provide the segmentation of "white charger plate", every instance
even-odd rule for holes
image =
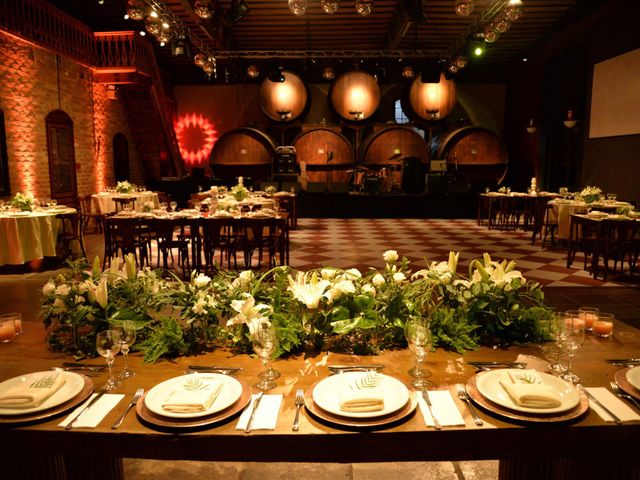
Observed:
[[[637,367],[630,368],[626,373],[626,378],[631,385],[637,389],[640,390],[640,366],[635,366]]]
[[[498,369],[480,373],[476,375],[476,386],[481,395],[493,402],[507,408],[517,411],[529,413],[546,414],[563,412],[571,409],[577,406],[580,402],[580,393],[574,386],[563,380],[548,374],[541,372],[537,372],[544,384],[553,388],[558,394],[561,400],[561,406],[553,408],[537,408],[523,407],[516,404],[507,393],[499,382],[499,380],[507,377],[507,374],[517,375],[522,374],[523,370],[519,369]]]
[[[195,418],[210,415],[225,409],[230,406],[239,399],[242,393],[242,386],[240,382],[231,376],[214,373],[201,374],[195,373],[172,378],[161,383],[151,388],[145,397],[145,405],[152,412],[165,417],[180,418]],[[219,381],[223,383],[222,389],[212,404],[207,410],[200,412],[179,413],[165,410],[162,405],[171,393],[182,386],[187,379],[199,378],[205,381]]]
[[[73,372],[60,371],[59,374],[64,376],[66,380],[62,386],[39,406],[30,408],[4,408],[0,407],[0,415],[23,415],[43,411],[57,406],[69,400],[81,392],[85,384],[84,380],[82,376]],[[35,372],[12,378],[0,383],[0,392],[5,392],[11,388],[23,385],[28,385],[32,383],[55,373],[55,371],[49,370],[50,371]]]
[[[339,374],[332,375],[321,381],[316,385],[313,391],[313,400],[316,405],[322,409],[334,415],[353,418],[371,418],[388,415],[397,411],[404,407],[409,400],[409,391],[403,383],[396,379],[383,374],[378,374],[380,378],[380,382],[378,386],[383,392],[384,398],[384,409],[372,412],[346,412],[340,409],[340,404],[339,393],[360,378],[366,375],[366,372],[347,372]]]

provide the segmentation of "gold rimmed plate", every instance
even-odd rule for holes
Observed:
[[[502,417],[513,420],[537,423],[545,423],[562,422],[572,420],[581,416],[589,410],[589,401],[587,397],[583,392],[579,391],[580,398],[578,403],[574,408],[560,412],[554,413],[541,413],[537,414],[513,410],[491,401],[481,394],[476,385],[476,376],[470,378],[466,386],[469,397],[477,404],[483,408]]]
[[[631,384],[628,379],[628,373],[631,368],[626,368],[616,372],[614,378],[616,382],[622,390],[638,400],[640,400],[640,391]]]
[[[362,418],[344,416],[335,414],[325,410],[318,406],[314,401],[314,390],[320,382],[317,382],[305,392],[305,408],[310,414],[319,419],[330,423],[336,425],[354,428],[372,428],[388,426],[403,421],[413,414],[418,404],[417,398],[415,394],[410,394],[406,403],[399,409],[389,414]]]
[[[68,411],[76,407],[86,400],[93,392],[94,388],[94,382],[88,377],[81,374],[73,373],[81,378],[82,386],[76,394],[64,401],[49,408],[30,412],[30,413],[6,415],[0,414],[0,424],[14,424],[29,423],[47,419]]]
[[[140,419],[149,424],[160,427],[174,429],[185,429],[202,427],[222,422],[242,411],[248,404],[251,398],[251,389],[243,380],[238,380],[242,387],[242,391],[238,399],[232,404],[226,408],[209,415],[190,418],[178,418],[165,416],[155,413],[146,406],[145,400],[146,394],[137,402],[136,409],[136,413]]]

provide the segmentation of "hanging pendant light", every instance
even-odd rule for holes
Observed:
[[[522,0],[509,0],[508,4],[505,6],[504,11],[506,17],[511,21],[516,21],[522,16],[523,12],[523,4]]]
[[[126,8],[127,14],[130,19],[135,21],[139,21],[144,20],[146,13],[145,3],[140,0],[128,0]]]
[[[212,18],[214,11],[213,5],[210,0],[196,0],[193,7],[194,12],[201,18],[206,20]]]
[[[307,0],[289,0],[288,2],[289,8],[292,13],[297,16],[301,16],[305,15],[308,7],[308,3]]]
[[[338,10],[339,6],[339,0],[320,0],[320,5],[323,11],[328,14],[333,14]]]
[[[373,0],[355,0],[355,8],[358,14],[362,16],[367,16],[371,14],[373,10]]]
[[[199,67],[203,67],[206,61],[207,61],[207,57],[204,53],[199,53],[194,56],[194,64]]]
[[[469,16],[472,12],[475,6],[475,0],[456,0],[454,9],[456,14],[460,16]]]
[[[492,25],[488,25],[485,29],[483,33],[484,40],[488,43],[494,43],[499,38],[499,34],[497,33]]]

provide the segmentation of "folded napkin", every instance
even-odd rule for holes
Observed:
[[[252,430],[257,430],[261,429],[274,430],[276,426],[281,404],[284,395],[263,395],[255,414],[252,424]],[[248,407],[244,410],[239,418],[236,429],[243,430],[245,429],[254,407],[253,406],[256,395],[253,395]]]
[[[498,381],[502,386],[517,406],[529,408],[549,409],[561,406],[562,401],[556,390],[551,386],[544,384],[539,374],[534,370],[523,370],[520,372],[512,374],[508,372]]]
[[[65,375],[60,372],[53,372],[39,378],[28,384],[24,382],[17,386],[11,388],[2,394],[0,394],[0,408],[11,408],[15,409],[23,408],[25,409],[38,407],[40,405],[50,397],[64,385],[66,381]]]
[[[591,388],[585,388],[607,408],[620,418],[623,422],[640,420],[640,416],[632,409],[620,399],[604,387],[589,387]],[[614,422],[614,420],[596,404],[590,400],[590,407],[606,422]]]
[[[199,388],[189,388],[189,384],[182,385],[179,389],[172,391],[162,405],[162,409],[176,413],[189,413],[202,412],[209,409],[223,388],[223,383],[219,381],[213,381],[209,382],[203,382],[199,384]]]
[[[429,398],[432,404],[433,413],[436,417],[442,426],[464,426],[465,422],[452,397],[448,390],[429,390]],[[415,394],[420,396],[418,402],[424,421],[427,426],[434,426],[433,418],[423,397],[417,392]]]
[[[82,414],[73,424],[73,428],[95,428],[106,416],[125,396],[124,394],[104,394],[101,398]],[[59,424],[60,427],[65,427],[85,405],[91,401],[97,394],[93,393],[82,405],[78,407]]]
[[[357,389],[346,388],[339,393],[339,402],[340,410],[346,412],[373,412],[383,410],[385,405],[384,402],[384,392],[378,388],[367,388],[359,390]]]

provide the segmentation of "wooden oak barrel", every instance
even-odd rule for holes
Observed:
[[[308,96],[306,86],[300,77],[294,73],[283,69],[282,74],[284,82],[274,82],[267,78],[262,82],[260,89],[259,96],[260,106],[265,114],[273,120],[282,121],[291,121],[299,117],[306,108]]]
[[[362,121],[374,114],[378,107],[380,102],[380,90],[375,77],[367,72],[359,71],[350,71],[340,76],[332,85],[330,95],[331,103],[336,112],[343,118],[352,121]]]
[[[500,183],[506,174],[508,167],[508,152],[502,140],[493,132],[482,127],[474,126],[465,126],[443,133],[434,139],[432,145],[432,154],[434,159],[446,160],[448,169],[456,175],[457,180],[474,184]]]
[[[242,127],[225,132],[216,142],[212,150],[209,161],[214,176],[226,180],[231,180],[238,176],[250,177],[255,181],[267,180],[271,173],[271,167],[276,145],[275,140],[263,131],[249,127]]]
[[[354,164],[354,151],[348,139],[341,133],[339,128],[321,127],[315,127],[302,131],[294,140],[292,144],[296,147],[297,163],[305,162],[309,182],[318,182],[330,185],[346,184],[351,177]]]

